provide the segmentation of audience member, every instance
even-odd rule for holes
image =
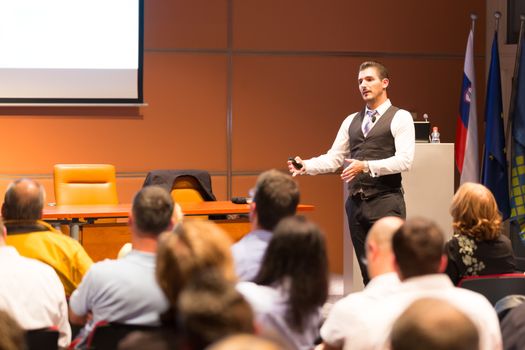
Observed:
[[[68,321],[67,304],[63,286],[55,271],[49,266],[37,260],[20,256],[15,247],[5,245],[6,230],[0,219],[0,280],[4,282],[0,284],[0,310],[4,310],[12,316],[20,326],[27,330],[31,330],[56,326],[59,331],[59,345],[65,347],[71,342],[71,329]]]
[[[316,225],[307,221],[304,217],[293,216],[282,220],[276,227],[272,238],[264,255],[260,269],[253,282],[240,282],[236,288],[243,294],[253,307],[257,323],[261,328],[263,332],[276,332],[287,342],[292,349],[311,349],[319,335],[319,327],[321,320],[321,307],[328,297],[328,268],[324,237]]]
[[[174,209],[173,211],[174,221],[178,223],[183,221],[184,215],[181,207],[178,203],[174,202]],[[123,245],[120,249],[117,255],[118,259],[122,258],[131,252],[133,248],[132,249],[132,244],[133,243],[129,242]]]
[[[479,338],[477,329],[473,322],[463,313],[449,303],[443,300],[428,298],[423,298],[412,303],[401,315],[394,323],[391,334],[391,350],[417,350],[421,349],[430,350],[475,350],[479,349]]]
[[[321,329],[321,335],[324,346],[318,348],[327,350],[336,349],[342,349],[347,337],[351,343],[354,338],[359,337],[358,333],[353,335],[354,324],[361,314],[365,314],[379,301],[395,292],[399,286],[400,282],[394,267],[394,255],[391,244],[393,235],[403,223],[403,219],[396,217],[384,217],[375,222],[368,233],[365,246],[368,274],[371,280],[362,292],[352,293],[335,303]]]
[[[299,191],[298,186],[291,176],[275,170],[270,170],[261,174],[256,182],[255,191],[252,202],[250,204],[250,219],[252,230],[239,241],[233,245],[232,250],[235,262],[236,271],[240,280],[245,281],[252,281],[259,270],[264,253],[272,236],[272,231],[282,218],[289,216],[294,215],[299,201]]]
[[[358,349],[374,349],[383,348],[387,342],[387,337],[395,320],[412,302],[425,297],[442,299],[450,303],[470,318],[477,327],[480,337],[480,350],[494,350],[501,349],[502,343],[498,320],[495,310],[485,297],[470,290],[454,287],[447,275],[443,274],[447,261],[444,251],[444,234],[433,221],[421,218],[411,218],[393,236],[392,245],[395,256],[395,268],[402,282],[397,292],[380,302],[356,323],[354,334],[359,334],[359,346],[353,343],[347,348]]]
[[[2,214],[7,230],[7,244],[15,247],[22,256],[39,260],[54,268],[64,287],[66,295],[70,295],[80,282],[83,276],[92,264],[91,259],[79,242],[54,229],[48,224],[41,220],[45,197],[44,188],[35,181],[28,179],[19,179],[8,186],[2,207]]]
[[[7,312],[0,310],[0,350],[26,350],[25,332],[20,326]]]
[[[207,350],[285,350],[286,348],[277,341],[269,338],[258,336],[251,334],[239,334],[235,335],[229,336],[211,345]]]
[[[194,350],[200,350],[228,335],[243,333],[254,333],[254,324],[252,308],[235,288],[233,283],[224,279],[214,268],[206,268],[193,276],[183,289],[179,297],[178,308],[180,315],[181,329],[188,348]]]
[[[446,244],[446,250],[448,261],[446,273],[456,285],[463,277],[468,276],[508,273],[515,272],[516,264],[510,240],[502,232],[502,218],[498,210],[497,204],[493,195],[485,186],[475,183],[464,183],[457,191],[453,199],[450,211],[453,218],[453,227],[454,231],[452,239]]]
[[[132,208],[128,223],[132,234],[132,242],[133,250],[122,259],[101,261],[93,265],[71,297],[70,302],[70,318],[72,323],[81,324],[87,323],[79,337],[78,347],[82,347],[86,336],[97,322],[103,321],[145,325],[160,325],[159,314],[167,310],[168,303],[155,279],[155,255],[158,237],[163,231],[170,230],[173,226],[172,214],[174,205],[170,194],[162,188],[157,186],[149,186],[140,190],[133,199]]]
[[[176,225],[174,232],[166,232],[160,237],[157,253],[156,275],[158,283],[169,301],[171,309],[165,316],[164,321],[168,323],[173,322],[179,317],[177,307],[180,293],[193,275],[207,268],[214,268],[228,281],[232,283],[237,282],[231,252],[231,239],[220,227],[211,222],[198,220],[193,221],[189,220]]]
[[[237,282],[231,252],[231,239],[224,231],[215,224],[207,221],[197,220],[193,221],[189,220],[177,224],[173,232],[165,232],[160,236],[157,249],[156,272],[156,277],[161,289],[169,301],[170,308],[162,314],[163,329],[155,333],[147,332],[135,332],[127,336],[119,345],[119,349],[124,350],[141,349],[145,347],[150,348],[150,344],[154,344],[153,348],[158,350],[178,348],[182,347],[183,336],[182,327],[180,323],[181,317],[179,310],[179,299],[184,289],[194,277],[209,269],[215,270],[224,280],[230,283]]]

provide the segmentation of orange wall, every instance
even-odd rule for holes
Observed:
[[[443,142],[453,142],[466,39],[470,25],[469,12],[475,12],[479,15],[475,47],[479,95],[483,90],[485,3],[475,0],[410,1],[288,0],[158,0],[145,2],[145,38],[144,97],[149,106],[138,108],[0,108],[1,138],[0,187],[20,176],[34,177],[43,182],[48,191],[49,201],[53,201],[51,173],[54,163],[112,163],[117,167],[120,200],[127,203],[140,186],[146,173],[154,168],[203,168],[212,172],[214,191],[219,199],[227,199],[228,145],[227,121],[230,115],[232,123],[231,146],[232,196],[245,195],[255,181],[257,174],[269,168],[285,169],[285,161],[289,155],[314,156],[328,149],[344,117],[362,106],[357,90],[357,68],[360,62],[369,58],[381,60],[389,67],[391,75],[390,96],[395,104],[419,114],[429,113],[432,123],[440,127]],[[332,271],[342,272],[342,244],[343,202],[342,185],[337,175],[298,178],[302,191],[302,202],[316,205],[316,211],[310,215],[326,231]]]

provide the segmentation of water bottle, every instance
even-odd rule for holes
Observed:
[[[440,143],[440,134],[438,130],[438,127],[434,126],[432,130],[432,132],[430,136],[430,142],[433,143]]]

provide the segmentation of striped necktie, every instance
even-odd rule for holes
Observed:
[[[376,110],[368,110],[366,113],[364,124],[363,123],[362,130],[365,137],[366,137],[372,127],[373,123],[372,118],[376,113]]]

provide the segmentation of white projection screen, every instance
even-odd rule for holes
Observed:
[[[108,103],[124,104],[143,103],[142,83],[143,49],[143,0],[0,0],[0,104],[81,103],[103,104]]]

